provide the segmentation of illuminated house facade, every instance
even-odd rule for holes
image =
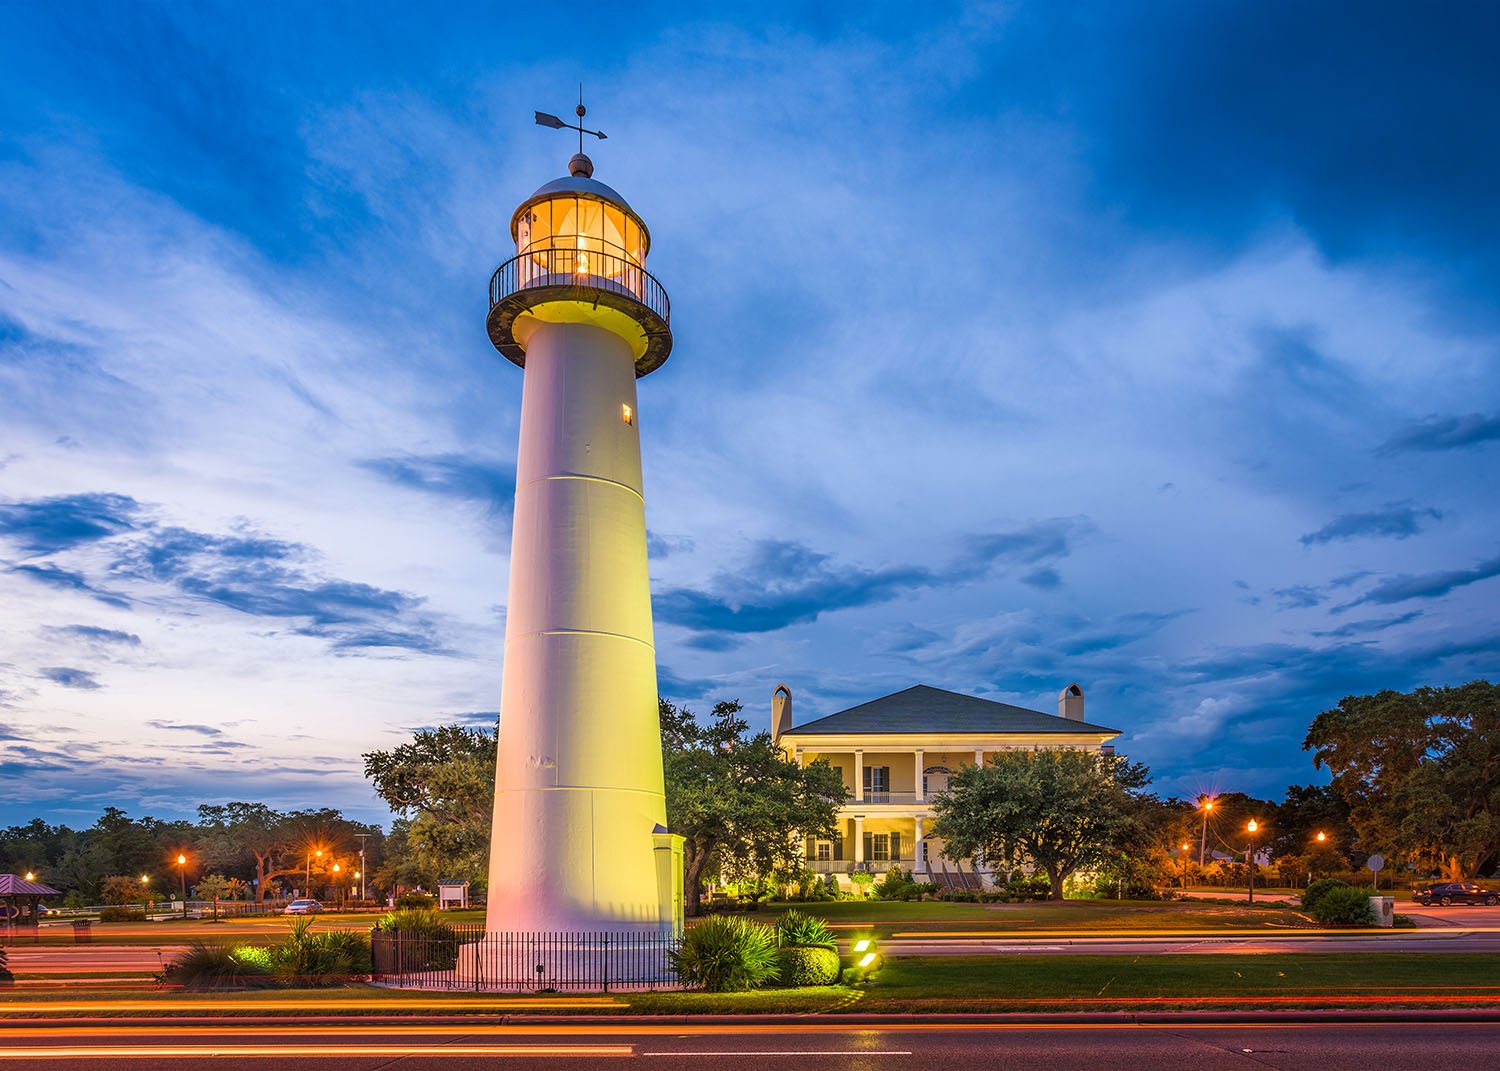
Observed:
[[[1120,731],[1084,721],[1084,691],[1074,683],[1060,693],[1056,715],[921,685],[794,727],[791,723],[791,692],[782,684],[773,697],[773,737],[787,755],[802,765],[822,759],[839,771],[852,798],[839,810],[836,835],[832,840],[808,839],[807,866],[814,871],[846,876],[861,869],[879,876],[895,866],[912,871],[917,879],[969,884],[973,866],[940,859],[942,843],[928,836],[934,799],[946,790],[949,777],[967,764],[981,764],[996,752],[1061,748],[1109,752]]]

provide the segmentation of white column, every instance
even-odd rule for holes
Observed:
[[[653,833],[666,824],[638,428],[621,419],[622,405],[637,406],[635,364],[629,344],[609,331],[577,324],[545,324],[527,338],[507,615],[488,908],[490,930],[591,930],[656,925],[660,908]]]
[[[924,773],[924,751],[920,749],[915,752],[914,761],[914,773],[915,777],[914,784],[915,799],[919,802],[924,802],[926,798],[923,781]]]
[[[863,776],[863,751],[857,748],[854,753],[854,800],[861,803],[864,799]]]
[[[974,760],[976,765],[982,767],[984,764],[984,753],[982,749],[976,749],[974,753]]]
[[[924,835],[924,819],[921,815],[914,818],[915,828],[914,853],[914,872],[926,873],[927,869],[923,857]]]
[[[854,816],[854,861],[856,865],[863,864],[864,860],[863,833],[863,816]]]
[[[799,768],[805,767],[805,762],[802,749],[797,747],[794,751],[794,759]]]

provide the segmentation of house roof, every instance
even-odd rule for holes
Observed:
[[[782,735],[845,735],[923,733],[994,735],[1008,733],[1029,734],[1106,733],[1119,735],[1119,730],[924,685],[917,685],[904,690],[792,728]]]
[[[0,874],[0,897],[15,896],[30,896],[61,895],[59,891],[39,882],[29,881],[15,874]]]

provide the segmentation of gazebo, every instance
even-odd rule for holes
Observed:
[[[18,930],[37,931],[39,919],[39,902],[43,896],[62,895],[59,891],[44,884],[12,874],[0,874],[0,915],[4,915],[5,933],[12,934]]]

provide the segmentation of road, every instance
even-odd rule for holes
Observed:
[[[950,1071],[954,1068],[1046,1068],[1050,1071],[1174,1071],[1261,1071],[1265,1069],[1355,1071],[1402,1066],[1491,1067],[1500,1048],[1500,1023],[1326,1023],[1265,1024],[1200,1022],[1121,1024],[752,1024],[512,1026],[497,1024],[454,1026],[384,1025],[189,1027],[145,1026],[0,1026],[0,1066],[82,1071],[212,1067],[218,1071],[313,1071],[471,1071],[541,1067],[561,1071],[630,1066],[667,1071],[703,1068],[785,1068],[800,1071]]]

